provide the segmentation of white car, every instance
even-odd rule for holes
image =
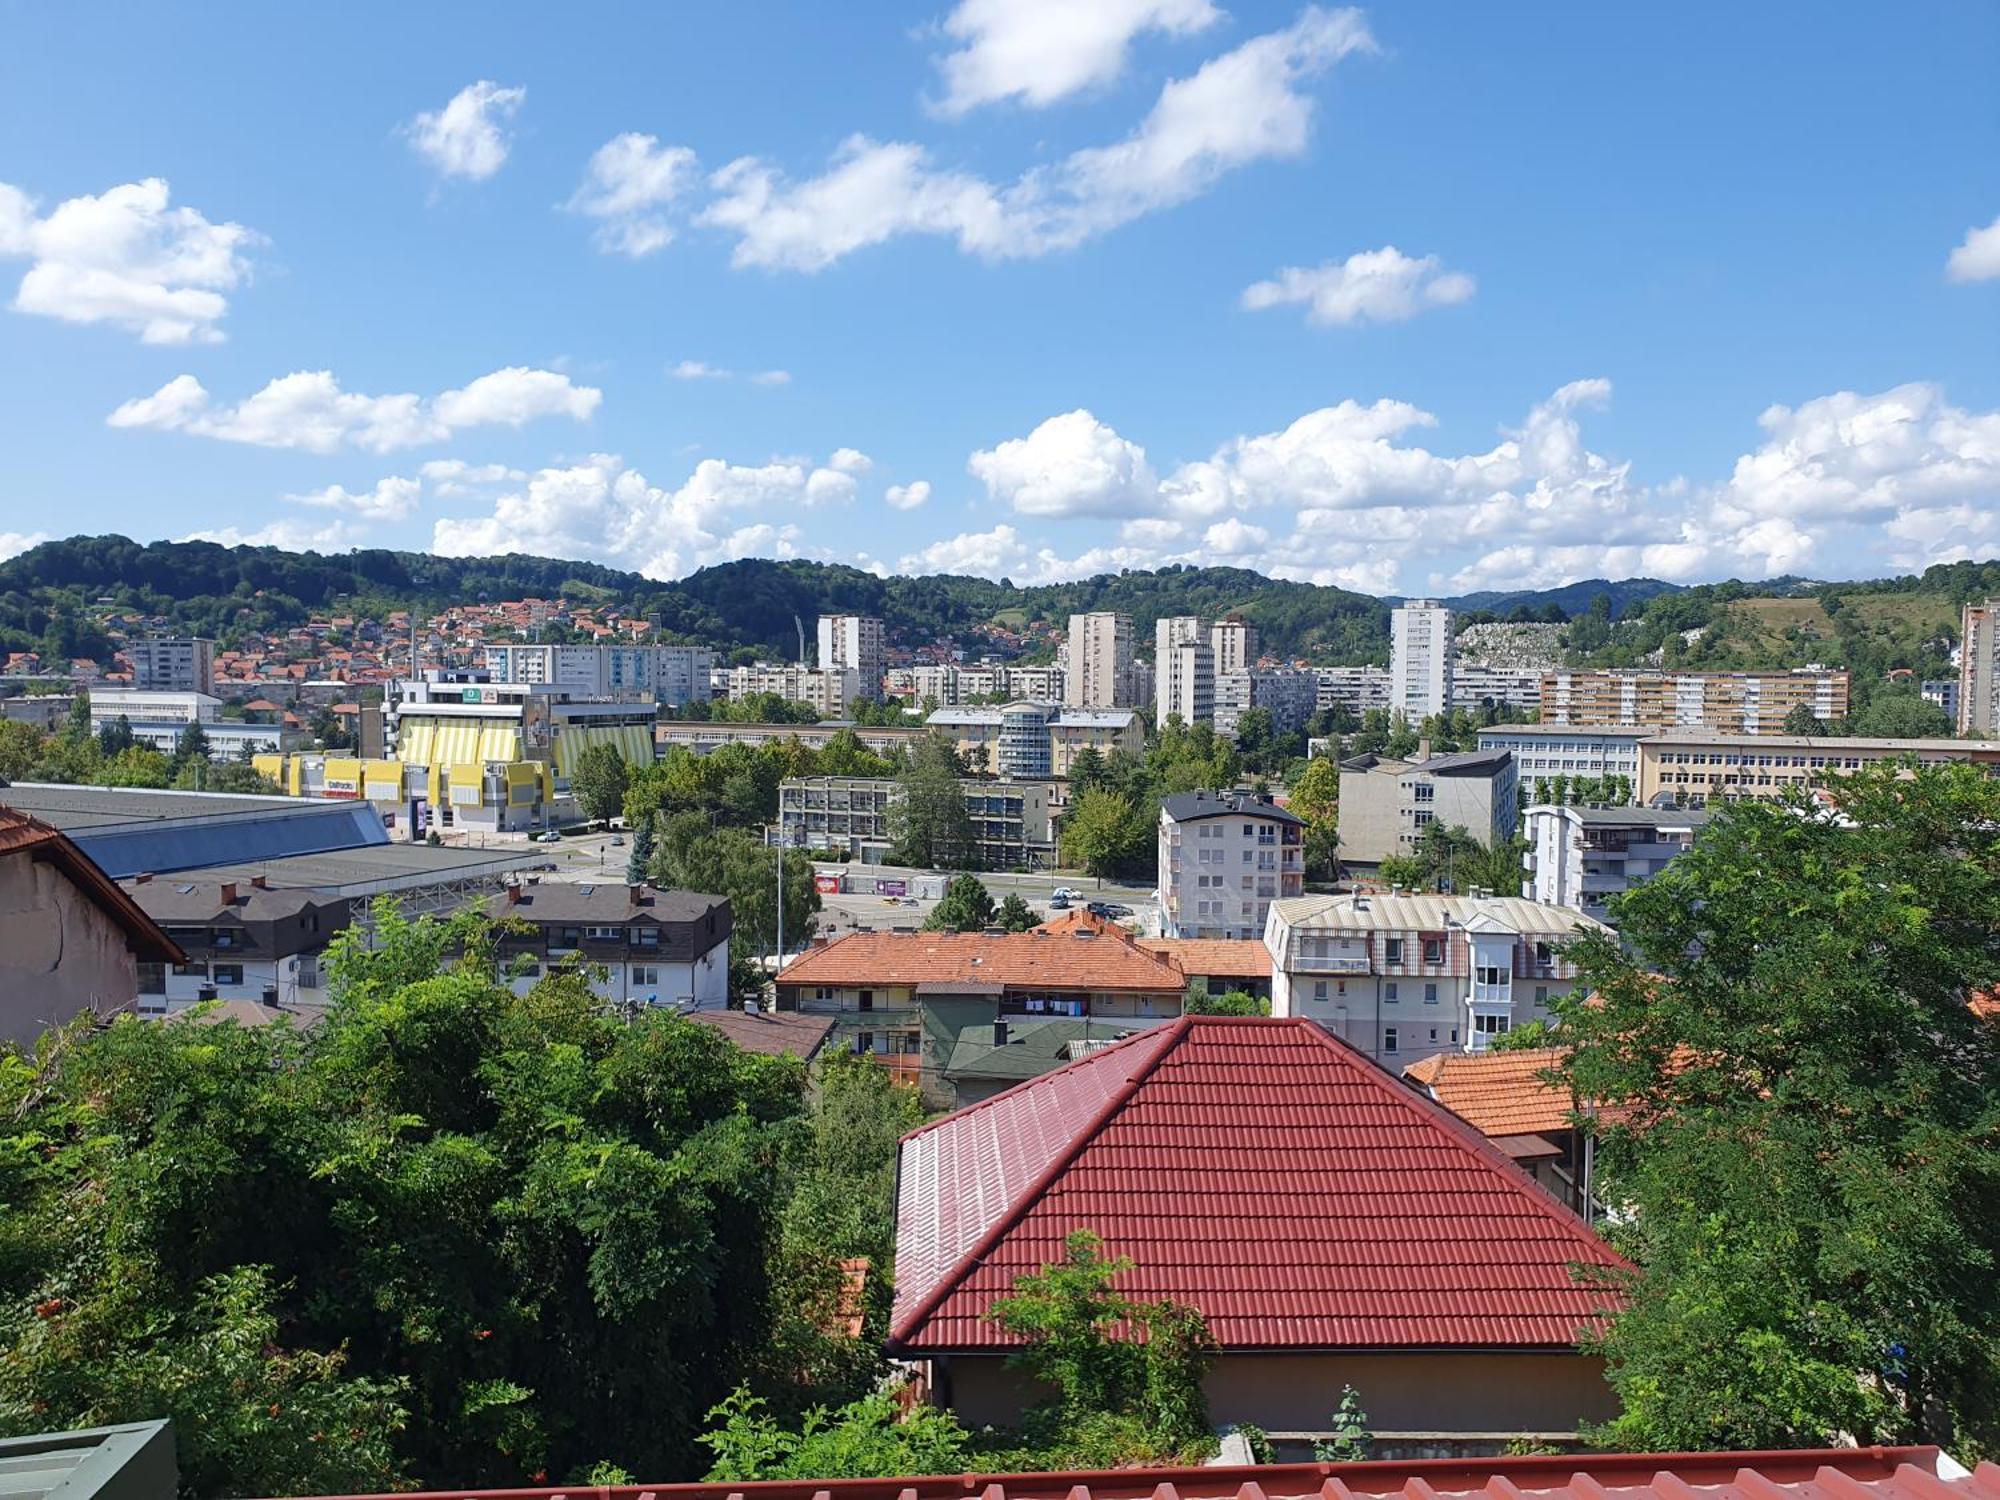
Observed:
[[[1065,886],[1057,888],[1052,894],[1052,899],[1060,899],[1074,902],[1082,899],[1082,894],[1079,890]]]

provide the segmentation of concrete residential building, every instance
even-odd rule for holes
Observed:
[[[1164,797],[1159,818],[1156,895],[1161,913],[1161,935],[1166,938],[1251,939],[1261,937],[1272,901],[1303,894],[1304,873],[1303,822],[1297,815],[1275,804],[1269,794],[1196,792]]]
[[[579,697],[609,697],[642,696],[673,707],[710,699],[714,654],[706,648],[664,645],[488,644],[484,649],[485,670],[494,683],[555,686]]]
[[[852,669],[859,676],[854,696],[871,701],[880,701],[883,695],[883,681],[887,666],[884,626],[881,619],[847,614],[821,614],[817,623],[817,664],[824,669]]]
[[[1559,806],[1538,803],[1522,813],[1523,834],[1527,841],[1521,895],[1542,903],[1575,909],[1601,922],[1609,922],[1608,902],[1643,883],[1691,847],[1711,816],[1705,811],[1639,807]]]
[[[1987,767],[1989,775],[2000,775],[2000,742],[1951,739],[1910,739],[1728,735],[1696,731],[1663,731],[1640,742],[1639,801],[1651,806],[1663,802],[1700,807],[1716,801],[1778,797],[1790,786],[1813,786],[1873,763],[1913,761],[1925,765],[1967,763]]]
[[[1598,1356],[1578,1350],[1575,1333],[1604,1307],[1604,1292],[1572,1273],[1579,1264],[1613,1270],[1626,1264],[1584,1224],[1467,1125],[1318,1027],[1296,1019],[1189,1016],[1153,1028],[903,1137],[897,1174],[897,1273],[887,1349],[894,1358],[926,1364],[929,1389],[968,1426],[1015,1424],[1040,1393],[1017,1365],[1017,1343],[986,1315],[993,1299],[1048,1261],[1068,1230],[1097,1224],[1137,1267],[1134,1290],[1194,1309],[1214,1341],[1203,1389],[1211,1423],[1255,1425],[1294,1443],[1326,1431],[1331,1393],[1349,1384],[1366,1393],[1373,1441],[1385,1449],[1447,1455],[1489,1453],[1507,1443],[1565,1442],[1617,1409]],[[1288,1484],[1263,1477],[1275,1497],[1350,1493],[1417,1496],[1511,1493],[1511,1484],[1481,1490],[1450,1479],[1433,1464],[1434,1488],[1397,1478],[1376,1489],[1363,1467],[1321,1469]],[[1247,1470],[1130,1471],[1124,1499],[1239,1496]],[[1112,1475],[1061,1475],[1073,1500],[1100,1494]],[[1570,1500],[1522,1476],[1520,1491]]]
[[[14,808],[0,806],[0,1042],[30,1047],[43,1031],[87,1013],[102,1017],[134,1009],[142,966],[180,963],[187,957],[162,929],[63,832]]]
[[[890,811],[898,796],[899,784],[894,777],[816,776],[784,779],[779,786],[779,826],[790,847],[843,850],[846,859],[875,864],[885,863],[891,846]],[[967,811],[972,819],[980,865],[989,870],[1050,867],[1055,861],[1051,786],[1047,783],[968,779],[961,783]]]
[[[1962,612],[1958,683],[1955,721],[1959,735],[1981,734],[2000,737],[2000,598],[1966,604]]]
[[[1215,653],[1200,619],[1192,615],[1157,619],[1155,629],[1155,721],[1163,726],[1170,716],[1178,716],[1185,725],[1211,722],[1214,710]]]
[[[927,717],[926,725],[948,735],[973,771],[1026,781],[1067,778],[1075,757],[1088,747],[1105,756],[1121,749],[1134,755],[1144,752],[1144,723],[1133,709],[1081,710],[1022,700],[995,707],[940,709]]]
[[[132,687],[144,691],[210,694],[214,693],[213,641],[192,637],[151,637],[132,641],[124,648],[133,668]]]
[[[1454,666],[1454,613],[1435,600],[1413,599],[1391,610],[1390,711],[1402,713],[1414,725],[1426,717],[1447,711],[1453,702]]]
[[[1358,719],[1369,710],[1389,708],[1390,674],[1387,668],[1374,666],[1321,668],[1316,669],[1316,711],[1343,709]]]
[[[1134,629],[1131,616],[1113,612],[1091,612],[1069,616],[1067,678],[1064,702],[1067,707],[1090,709],[1120,709],[1138,706],[1133,691]]]
[[[615,883],[595,885],[533,880],[510,885],[486,903],[489,916],[528,925],[528,930],[498,933],[498,955],[522,993],[548,970],[566,964],[604,970],[590,980],[594,992],[610,1003],[697,1009],[727,1009],[732,906],[726,897]]]
[[[1264,937],[1273,965],[1272,1015],[1309,1018],[1368,1056],[1395,1066],[1440,1052],[1483,1051],[1495,1037],[1534,1020],[1551,1021],[1550,1002],[1573,988],[1578,972],[1559,947],[1581,931],[1604,929],[1581,911],[1512,896],[1348,895],[1302,897],[1273,904]]]
[[[1517,774],[1512,756],[1504,750],[1483,750],[1411,760],[1370,754],[1341,762],[1338,858],[1344,866],[1370,872],[1388,857],[1409,855],[1428,826],[1463,827],[1489,848],[1513,836],[1518,817]]]
[[[1315,710],[1319,689],[1318,675],[1309,669],[1255,667],[1218,673],[1215,680],[1214,723],[1216,734],[1235,739],[1242,714],[1252,708],[1264,709],[1271,714],[1273,733],[1280,736],[1302,731]]]
[[[1934,680],[1923,680],[1920,685],[1920,697],[1940,709],[1955,726],[1959,725],[1960,682],[1957,678]],[[1964,733],[1962,728],[1957,732]]]
[[[147,691],[117,688],[96,688],[89,692],[92,730],[101,730],[123,718],[136,743],[172,755],[189,727],[198,724],[208,744],[208,760],[233,763],[255,755],[288,751],[306,742],[302,731],[272,724],[220,719],[220,699],[197,691]]]
[[[716,670],[713,679],[732,702],[761,694],[771,694],[788,701],[805,703],[826,719],[846,718],[850,705],[861,697],[861,674],[853,667],[818,667],[789,664],[760,663]]]
[[[1543,724],[1519,725],[1497,724],[1479,730],[1478,749],[1511,751],[1515,759],[1519,781],[1532,800],[1548,800],[1548,786],[1560,775],[1573,784],[1579,780],[1602,782],[1613,777],[1622,777],[1629,790],[1627,800],[1636,800],[1639,781],[1639,746],[1658,731],[1646,728],[1606,726],[1587,728]]]
[[[1543,678],[1540,717],[1542,724],[1572,726],[1704,727],[1722,733],[1771,736],[1783,733],[1784,719],[1796,708],[1805,707],[1824,723],[1848,716],[1850,675],[1845,671],[1801,669],[1788,672],[1669,672],[1557,670]]]
[[[1261,654],[1258,629],[1239,614],[1232,614],[1214,625],[1209,635],[1214,657],[1214,668],[1217,673],[1240,671],[1255,667]]]
[[[152,918],[185,953],[184,962],[140,965],[138,1007],[140,1015],[165,1016],[207,1001],[247,1000],[276,1007],[325,1004],[326,997],[319,959],[330,940],[350,924],[350,902],[340,896],[308,889],[273,889],[263,875],[244,880],[213,880],[204,873],[194,878],[140,876],[126,887],[133,901]]]
[[[1520,710],[1539,710],[1543,675],[1541,670],[1472,665],[1456,660],[1453,666],[1452,707],[1479,710],[1489,705],[1509,707]]]

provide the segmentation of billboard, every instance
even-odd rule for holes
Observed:
[[[907,894],[907,881],[903,879],[894,879],[878,878],[875,882],[875,890],[878,895],[903,897]]]
[[[842,877],[838,874],[819,873],[815,875],[814,880],[815,889],[822,894],[836,894],[840,892],[842,887]]]

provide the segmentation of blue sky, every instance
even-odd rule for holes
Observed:
[[[1584,576],[1860,576],[2000,550],[2000,10],[1977,4],[1309,8],[1203,0],[950,0],[926,6],[9,7],[0,26],[0,553],[73,531],[588,557],[670,578],[733,555],[793,555],[1037,580],[1175,561],[1226,562],[1383,593],[1553,584]]]

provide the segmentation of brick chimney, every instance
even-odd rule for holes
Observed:
[[[1431,758],[1431,740],[1427,737],[1422,737],[1419,741],[1416,753],[1417,760],[1421,762]]]
[[[233,882],[223,882],[220,887],[220,893],[221,903],[225,906],[234,906],[238,899],[238,883]]]
[[[250,883],[253,889],[262,890],[269,889],[268,876],[261,873],[252,877]]]
[[[512,906],[518,904],[522,898],[522,887],[516,883],[510,883],[505,888],[507,905]]]
[[[134,877],[134,885],[140,885],[151,882],[154,878],[153,872],[141,872]]]

